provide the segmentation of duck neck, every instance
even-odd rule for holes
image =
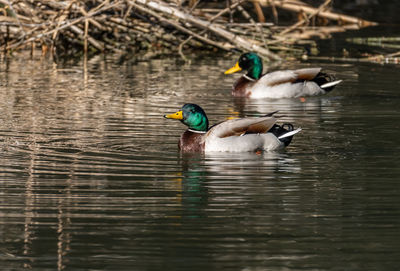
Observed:
[[[194,130],[190,128],[187,130],[194,133],[203,134],[207,133],[205,132],[207,131],[202,131]]]

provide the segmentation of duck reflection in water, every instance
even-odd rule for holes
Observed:
[[[270,181],[275,180],[283,172],[290,174],[299,174],[301,170],[300,162],[289,154],[285,153],[232,153],[217,152],[213,153],[180,153],[177,159],[181,166],[182,170],[176,173],[176,178],[173,178],[173,186],[177,193],[177,198],[182,206],[182,215],[188,217],[202,217],[207,213],[205,209],[210,208],[210,204],[227,200],[229,192],[235,197],[235,201],[240,201],[241,195],[240,191],[234,190],[253,185],[255,185],[251,183],[252,175],[264,178],[266,182]],[[262,187],[269,187],[266,183]],[[241,199],[245,200],[245,196]]]

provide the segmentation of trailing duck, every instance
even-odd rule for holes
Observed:
[[[323,72],[321,72],[321,68],[308,68],[293,70],[284,70],[276,71],[262,75],[263,69],[262,60],[256,53],[250,52],[241,55],[235,66],[225,71],[225,74],[231,74],[243,70],[248,72],[238,79],[233,86],[232,95],[238,97],[263,98],[289,98],[324,94],[332,90],[338,84],[343,80],[336,80],[334,76]]]

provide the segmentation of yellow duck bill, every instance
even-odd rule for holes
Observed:
[[[235,66],[234,66],[231,68],[225,71],[224,74],[231,74],[242,70],[241,66],[240,68],[239,66],[239,62],[236,62]]]
[[[163,116],[168,119],[173,119],[182,120],[183,118],[183,113],[182,111],[178,111],[178,112],[172,114],[166,115]]]

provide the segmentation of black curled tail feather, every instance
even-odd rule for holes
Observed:
[[[336,77],[334,75],[323,72],[319,72],[316,76],[312,81],[313,81],[316,83],[320,86],[331,82],[336,81]],[[324,88],[325,91],[328,92],[332,90],[333,90],[336,85],[335,85],[328,87]]]
[[[271,132],[272,133],[278,138],[282,135],[294,130],[294,128],[292,124],[288,123],[285,123],[280,126],[281,125],[274,124],[274,126],[267,132]],[[281,139],[278,139],[287,146],[291,143],[293,136],[289,136]]]

